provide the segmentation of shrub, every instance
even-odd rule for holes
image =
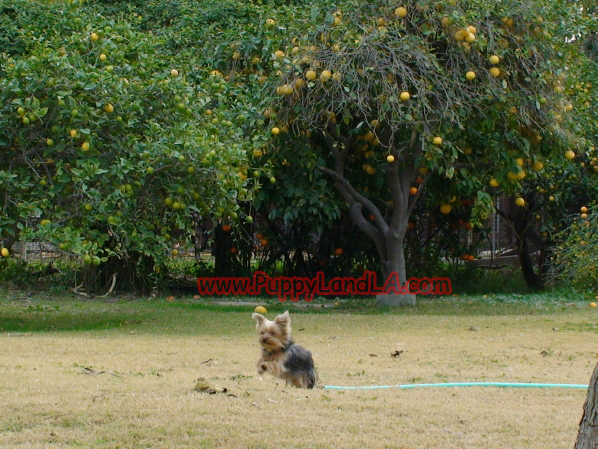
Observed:
[[[572,285],[580,288],[598,290],[598,213],[590,213],[587,218],[577,217],[573,218],[570,226],[566,228],[557,235],[557,244],[554,250],[551,278],[554,282]]]

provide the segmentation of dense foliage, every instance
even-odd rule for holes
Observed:
[[[360,1],[256,2],[201,0],[95,1],[75,3],[0,0],[0,130],[0,238],[8,251],[18,239],[48,241],[85,262],[84,279],[88,287],[106,285],[114,273],[143,289],[160,285],[167,259],[197,238],[199,223],[211,240],[220,273],[248,272],[257,267],[311,275],[319,269],[335,274],[372,269],[429,274],[446,260],[471,260],[497,196],[509,195],[546,241],[566,225],[565,216],[592,202],[596,172],[596,63],[592,59],[596,27],[592,11],[552,0],[459,3],[451,0]],[[475,237],[464,244],[458,233],[472,231]]]
[[[62,250],[81,255],[83,261],[97,266],[110,261],[130,265],[148,282],[148,276],[159,276],[159,269],[176,242],[187,241],[191,235],[190,214],[210,216],[216,220],[238,218],[239,206],[237,199],[248,200],[251,195],[247,179],[247,163],[242,138],[243,105],[228,106],[228,85],[222,78],[162,53],[164,40],[135,30],[129,22],[97,17],[73,7],[63,12],[70,19],[68,28],[35,39],[43,29],[19,29],[34,42],[26,55],[8,57],[2,61],[0,132],[0,184],[2,217],[0,231],[8,249],[16,238],[39,239],[56,243]],[[117,273],[121,268],[113,266],[108,269]]]

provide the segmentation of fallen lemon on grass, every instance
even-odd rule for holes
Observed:
[[[588,305],[593,308],[597,307],[596,303],[594,302],[592,302]]]
[[[267,313],[267,309],[263,306],[257,306],[254,310],[255,313],[263,314],[262,315]]]

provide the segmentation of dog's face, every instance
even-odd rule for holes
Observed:
[[[256,328],[258,335],[258,340],[264,349],[268,351],[277,351],[282,349],[287,345],[290,340],[291,328],[291,323],[288,311],[286,311],[282,314],[277,316],[274,321],[270,321],[262,315],[257,313],[252,313],[252,318],[256,320],[257,324]]]

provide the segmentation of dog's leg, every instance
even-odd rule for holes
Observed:
[[[294,387],[299,388],[306,388],[305,376],[301,375],[302,376],[293,376],[291,379],[291,383]]]
[[[261,359],[257,362],[258,372],[261,376],[264,372],[268,372],[276,377],[282,377],[286,371],[279,361],[265,361]]]
[[[257,364],[256,365],[258,374],[260,375],[264,374],[267,370],[267,366],[265,360],[264,362],[263,358],[260,358],[257,362]]]

